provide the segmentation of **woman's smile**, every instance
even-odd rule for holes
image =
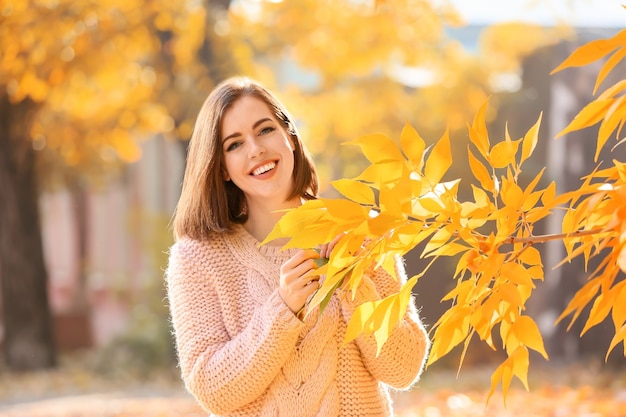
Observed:
[[[271,162],[265,163],[259,166],[254,168],[251,173],[252,176],[257,177],[258,177],[271,171],[273,171],[277,164],[276,160]]]

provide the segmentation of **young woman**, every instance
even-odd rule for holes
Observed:
[[[321,246],[320,253],[313,250],[279,250],[285,242],[275,241],[259,246],[280,218],[282,209],[294,208],[318,195],[318,180],[314,165],[287,110],[270,92],[257,82],[242,77],[225,80],[209,95],[199,113],[191,140],[182,191],[174,219],[176,243],[172,246],[166,275],[170,308],[181,372],[186,387],[209,413],[222,416],[283,416],[287,417],[388,416],[393,414],[388,388],[409,388],[419,378],[429,346],[427,335],[412,303],[405,317],[396,327],[378,355],[373,337],[361,336],[343,347],[342,343],[348,322],[356,306],[363,302],[378,299],[399,290],[400,285],[380,268],[364,278],[355,300],[346,300],[335,295],[322,314],[311,314],[303,322],[295,315],[319,286],[318,280],[308,274],[315,266],[314,259],[329,256],[335,242]],[[398,275],[406,279],[400,258],[397,263]]]

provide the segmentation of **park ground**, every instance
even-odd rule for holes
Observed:
[[[504,404],[501,388],[487,401],[491,372],[495,369],[494,365],[463,368],[457,377],[456,369],[431,368],[426,370],[420,382],[409,392],[393,392],[397,417],[457,417],[480,416],[509,417],[619,417],[626,416],[626,370],[612,368],[598,360],[584,363],[560,364],[545,363],[537,365],[531,362],[529,377],[530,392],[526,392],[521,383],[515,379]],[[175,368],[141,369],[102,362],[96,365],[88,355],[73,355],[62,358],[60,367],[52,371],[16,374],[0,368],[0,417],[194,417],[207,416],[184,389]]]

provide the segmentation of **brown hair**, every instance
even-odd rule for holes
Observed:
[[[246,77],[234,77],[221,82],[208,96],[199,112],[188,148],[187,161],[181,193],[173,218],[174,235],[176,239],[186,236],[196,239],[206,239],[211,231],[220,232],[229,231],[234,223],[243,223],[248,219],[245,210],[245,195],[233,182],[224,180],[224,157],[221,141],[221,125],[224,114],[236,100],[244,96],[253,96],[265,102],[278,121],[283,124],[293,141],[295,147],[294,157],[293,187],[288,199],[299,197],[306,199],[318,198],[318,177],[311,155],[302,142],[292,117],[282,103],[268,90],[259,83]]]

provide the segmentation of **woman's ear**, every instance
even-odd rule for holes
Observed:
[[[228,181],[232,180],[231,179],[227,172],[225,171],[227,170],[223,170],[223,177],[224,181],[228,182]]]

